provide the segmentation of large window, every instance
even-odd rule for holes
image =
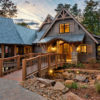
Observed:
[[[77,52],[82,53],[86,53],[87,51],[87,46],[84,44],[81,45],[77,47]]]
[[[60,33],[66,33],[70,32],[70,24],[68,23],[64,24],[60,24]]]

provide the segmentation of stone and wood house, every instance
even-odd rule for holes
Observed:
[[[56,53],[60,53],[67,54],[67,56],[66,61],[75,63],[78,61],[83,62],[87,62],[92,59],[100,59],[100,36],[93,35],[87,31],[85,27],[79,22],[75,19],[75,17],[70,14],[66,9],[62,9],[54,18],[50,15],[48,15],[40,27],[37,31],[25,28],[24,28],[21,26],[15,25],[11,19],[1,18],[0,19],[0,38],[1,50],[0,48],[1,53],[1,57],[6,57],[6,52],[7,52],[9,56],[20,54],[29,53],[33,52],[36,53],[45,53],[49,52]],[[4,21],[5,19],[5,23]]]

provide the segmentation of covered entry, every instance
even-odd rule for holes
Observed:
[[[84,34],[63,34],[61,35],[50,36],[43,38],[45,39],[40,40],[40,42],[38,42],[42,45],[42,49],[44,47],[46,48],[42,51],[46,50],[46,52],[58,53],[63,54],[65,54],[63,53],[67,54],[67,56],[66,60],[69,62],[75,62],[73,61],[77,62],[77,48],[81,43],[82,45],[82,42],[84,38]]]

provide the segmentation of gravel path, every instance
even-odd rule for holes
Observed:
[[[46,99],[41,96],[37,94],[27,90],[20,86],[19,83],[13,80],[1,79],[0,80],[0,100],[48,100]]]

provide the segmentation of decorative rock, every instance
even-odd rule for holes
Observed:
[[[46,87],[45,86],[45,84],[40,84],[40,88]]]
[[[84,100],[75,94],[71,92],[69,92],[64,95],[63,96],[63,100]]]
[[[64,94],[68,92],[69,91],[69,87],[68,89],[67,87],[63,89],[62,92]]]
[[[82,82],[86,80],[86,76],[84,76],[76,75],[75,80],[80,81]]]
[[[37,78],[37,80],[44,84],[49,85],[54,85],[55,84],[55,80],[44,79],[42,78]]]
[[[61,91],[66,87],[60,82],[56,82],[55,87],[54,85],[54,90],[61,90]]]
[[[65,83],[65,85],[70,85],[75,81],[71,80],[66,80]]]

